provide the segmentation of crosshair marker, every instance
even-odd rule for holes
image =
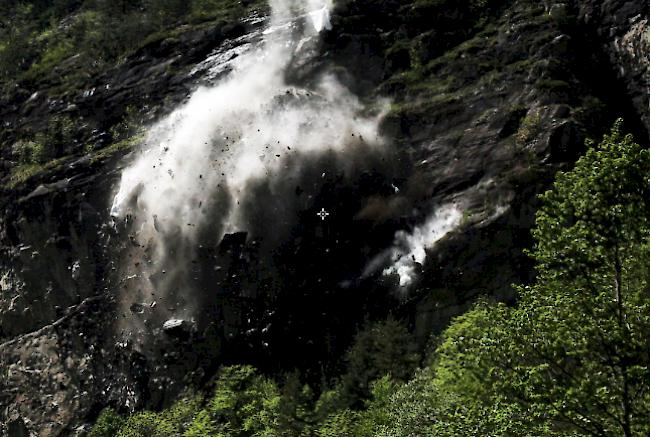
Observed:
[[[321,218],[322,221],[324,221],[330,214],[331,213],[327,212],[323,207],[320,212],[317,213],[317,216]]]

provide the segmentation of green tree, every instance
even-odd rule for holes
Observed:
[[[160,412],[143,411],[123,419],[111,409],[104,411],[90,432],[91,436],[101,437],[106,436],[131,437],[167,437],[172,436],[201,437],[221,436],[236,437],[275,437],[279,435],[279,414],[280,394],[276,384],[272,381],[258,374],[255,369],[249,366],[232,366],[222,368],[216,381],[213,395],[207,401],[200,395],[186,396],[170,407]]]
[[[566,422],[568,427],[599,435],[629,435],[648,434],[650,398],[649,348],[650,332],[648,255],[650,230],[650,153],[635,143],[630,135],[623,136],[620,120],[597,148],[591,148],[571,172],[559,175],[553,189],[543,196],[544,205],[537,215],[537,226],[533,233],[537,243],[532,254],[538,265],[539,278],[536,285],[522,290],[522,303],[513,318],[518,330],[519,341],[528,343],[532,361],[527,365],[528,389],[521,393],[534,404],[555,408],[557,420]],[[538,397],[537,392],[543,393],[547,400]]]
[[[126,421],[112,409],[108,408],[102,412],[97,421],[88,435],[90,437],[112,437],[118,434],[118,433]]]
[[[347,365],[346,372],[342,377],[339,389],[349,405],[353,407],[361,407],[364,400],[370,397],[372,382],[389,373],[394,380],[405,381],[410,379],[420,360],[413,336],[404,325],[394,319],[390,318],[385,321],[370,324],[359,332],[346,356]]]
[[[283,436],[295,436],[310,435],[313,426],[317,419],[314,412],[314,394],[310,386],[303,383],[300,379],[299,372],[295,371],[286,375],[283,382],[281,390],[281,398],[279,408],[279,420],[278,437]]]
[[[620,121],[597,147],[592,147],[571,171],[559,174],[553,188],[542,196],[543,204],[538,213],[534,235],[536,244],[531,254],[537,263],[538,277],[534,286],[520,288],[520,300],[515,308],[483,305],[457,320],[446,332],[445,340],[437,352],[433,384],[442,396],[458,397],[461,403],[454,409],[444,403],[437,405],[438,427],[484,435],[648,435],[650,430],[650,296],[648,263],[650,228],[650,153],[622,133]]]
[[[278,413],[280,394],[276,384],[272,381],[257,374],[254,368],[247,366],[224,367],[219,373],[214,394],[202,411],[196,416],[196,420],[189,426],[186,436],[242,436],[271,437],[277,435]]]

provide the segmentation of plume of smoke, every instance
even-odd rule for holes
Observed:
[[[325,29],[326,30],[331,30],[332,28],[330,20],[330,9],[332,5],[331,1],[327,2],[320,2],[317,0],[310,0],[310,10],[313,10],[309,14],[312,22],[316,31],[320,32]],[[325,3],[319,8],[319,3]]]
[[[412,232],[400,231],[395,234],[394,242],[392,247],[371,261],[365,270],[364,276],[371,274],[387,264],[382,273],[386,276],[395,275],[399,276],[399,285],[404,288],[412,284],[416,276],[416,267],[424,263],[427,255],[427,250],[433,249],[437,242],[461,225],[463,213],[455,203],[450,203],[441,206],[422,224],[413,229]]]
[[[329,27],[329,1],[311,0],[307,3],[313,11],[308,14],[314,26],[296,37],[291,20],[300,10],[300,1],[274,0],[272,4],[271,26],[266,31],[268,38],[263,46],[241,57],[230,77],[212,88],[202,88],[196,91],[187,103],[151,129],[145,142],[146,147],[140,156],[124,173],[111,210],[113,217],[124,217],[133,201],[136,210],[149,216],[139,219],[152,222],[154,216],[162,227],[168,222],[196,224],[202,219],[202,211],[195,206],[217,186],[225,186],[235,199],[246,189],[247,182],[257,177],[267,177],[280,170],[282,160],[277,158],[288,153],[308,154],[331,150],[344,152],[351,134],[358,134],[369,143],[380,143],[377,131],[378,118],[363,118],[359,114],[363,108],[359,101],[331,76],[324,76],[314,90],[291,88],[284,83],[284,73],[298,46],[305,52],[305,46],[319,30]],[[231,211],[228,229],[237,228],[236,211]]]
[[[261,44],[239,56],[233,64],[231,74],[211,88],[199,88],[185,104],[152,127],[138,156],[124,172],[110,212],[117,222],[129,218],[136,233],[138,255],[148,259],[148,272],[131,271],[139,280],[137,287],[145,297],[155,291],[158,295],[168,293],[164,289],[183,288],[184,260],[188,258],[197,243],[197,227],[207,223],[224,233],[247,229],[238,202],[246,196],[249,185],[258,179],[288,177],[293,170],[287,166],[288,159],[294,166],[303,158],[332,151],[342,156],[361,142],[365,145],[382,145],[377,129],[382,114],[372,117],[361,116],[364,105],[332,76],[323,76],[317,84],[307,89],[288,85],[284,77],[294,61],[311,57],[317,44],[319,31],[330,28],[329,12],[332,5],[330,0],[271,0],[272,15]],[[150,279],[160,273],[167,275],[154,286]]]

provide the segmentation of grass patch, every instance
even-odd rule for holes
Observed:
[[[14,189],[24,184],[33,178],[46,172],[53,171],[58,169],[75,158],[69,155],[57,159],[51,160],[45,163],[32,162],[20,164],[11,169],[9,176],[4,185],[4,189]],[[100,164],[109,159],[120,154],[123,154],[131,150],[143,140],[145,134],[140,134],[112,144],[92,154],[89,161],[91,165]]]
[[[241,2],[236,0],[196,0],[189,2],[178,0],[144,2],[141,6],[124,2],[119,5],[108,2],[80,1],[65,8],[51,7],[38,7],[20,2],[16,5],[6,7],[5,14],[11,31],[0,29],[0,82],[19,83],[35,86],[40,82],[64,88],[74,88],[74,84],[118,63],[145,45],[176,37],[187,31],[214,24],[236,24],[255,10],[267,10],[266,1]],[[74,75],[73,79],[68,80],[68,75]]]
[[[111,158],[114,156],[128,152],[144,140],[144,134],[139,134],[112,144],[92,154],[90,160],[91,164],[99,163]]]
[[[48,75],[51,71],[65,60],[71,58],[75,53],[75,49],[71,40],[64,40],[47,48],[39,61],[31,65],[29,69],[25,74],[25,79],[30,80],[36,80],[41,77]]]
[[[249,15],[253,10],[261,8],[267,9],[267,2],[260,0],[256,0],[247,6],[242,5],[242,2],[229,0],[195,0],[192,5],[188,18],[189,22],[194,23],[198,23],[208,21],[213,21],[219,19],[229,21],[240,19],[241,17]]]
[[[539,114],[535,114],[524,117],[517,132],[515,136],[516,141],[516,145],[522,148],[538,137],[541,133],[541,118]]]
[[[559,94],[561,95],[570,93],[571,88],[570,84],[565,81],[561,80],[549,79],[542,79],[537,82],[536,86],[539,90],[554,94]]]
[[[71,158],[69,157],[64,157],[47,162],[44,164],[35,163],[19,165],[11,169],[9,178],[5,185],[5,188],[13,189],[23,184],[34,177],[44,172],[53,170],[60,167]]]

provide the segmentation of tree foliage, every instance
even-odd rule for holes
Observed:
[[[520,288],[520,299],[515,309],[497,305],[481,305],[455,322],[446,332],[446,340],[437,352],[436,374],[432,383],[445,394],[462,398],[462,418],[449,421],[478,431],[484,435],[645,435],[650,431],[648,353],[650,326],[647,259],[650,206],[650,154],[622,132],[619,122],[597,147],[592,147],[570,172],[559,174],[553,189],[543,195],[534,235],[536,244],[531,254],[537,263],[538,279],[533,286]]]

